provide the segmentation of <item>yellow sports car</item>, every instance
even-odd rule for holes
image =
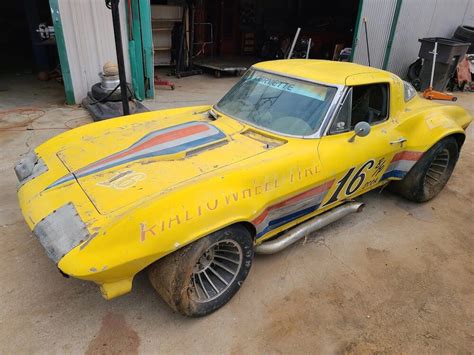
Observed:
[[[358,195],[390,183],[392,189],[413,202],[424,202],[436,196],[445,185],[455,166],[471,117],[462,107],[436,104],[418,97],[412,86],[389,72],[350,63],[295,59],[264,62],[254,65],[216,105],[174,109],[144,113],[86,125],[59,135],[38,147],[14,168],[19,180],[18,197],[26,222],[63,275],[92,281],[100,285],[103,296],[108,299],[130,292],[134,275],[147,267],[151,283],[160,295],[174,310],[189,316],[205,315],[224,305],[240,288],[250,269],[254,252],[274,253],[313,231],[361,208],[363,204],[353,201]]]

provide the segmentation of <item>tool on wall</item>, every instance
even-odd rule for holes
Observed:
[[[434,99],[439,100],[443,100],[456,101],[457,97],[453,96],[453,95],[434,90],[433,87],[433,81],[435,70],[435,66],[436,60],[438,53],[437,54],[438,48],[438,43],[436,40],[434,43],[434,48],[432,52],[428,52],[433,54],[433,59],[431,71],[430,81],[430,85],[423,93],[423,97],[430,100]]]
[[[175,71],[171,73],[178,78],[194,75],[202,74],[202,70],[195,67],[193,63],[194,47],[194,28],[195,24],[194,20],[195,14],[195,6],[193,0],[187,0],[187,4],[184,8],[179,37],[178,52]]]
[[[307,47],[305,59],[308,59],[309,57],[310,50],[312,45],[312,40],[313,39],[309,38]]]
[[[293,55],[293,51],[294,49],[299,36],[301,29],[302,28],[298,27],[295,35],[287,57],[287,59],[291,59],[292,55]]]
[[[368,62],[368,66],[371,66],[370,53],[369,44],[368,35],[367,20],[364,16],[363,20],[365,32],[366,42],[367,56]]]

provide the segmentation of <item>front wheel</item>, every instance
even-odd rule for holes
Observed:
[[[390,189],[409,200],[416,202],[424,202],[433,198],[443,189],[450,177],[453,171],[459,156],[459,149],[457,141],[452,137],[448,137],[438,142],[425,153],[401,181],[394,181],[390,183]]]
[[[243,226],[235,225],[213,233],[159,260],[148,269],[149,280],[157,292],[172,309],[186,316],[203,316],[211,313],[226,304],[240,288],[250,269],[253,257],[253,239],[249,231]]]

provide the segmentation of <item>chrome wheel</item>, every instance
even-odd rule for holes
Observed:
[[[212,244],[201,256],[193,269],[188,290],[191,298],[197,302],[208,302],[222,295],[233,283],[242,265],[243,255],[241,246],[233,240],[227,239]]]
[[[425,175],[425,184],[431,186],[435,186],[439,184],[444,184],[445,180],[445,175],[448,168],[450,156],[448,149],[443,149],[436,157],[431,163]]]

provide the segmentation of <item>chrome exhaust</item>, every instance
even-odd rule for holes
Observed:
[[[265,242],[255,247],[255,252],[261,254],[273,254],[282,250],[301,239],[309,234],[326,226],[352,213],[363,211],[364,203],[358,202],[349,202],[315,217],[295,227],[276,239],[266,242]]]

